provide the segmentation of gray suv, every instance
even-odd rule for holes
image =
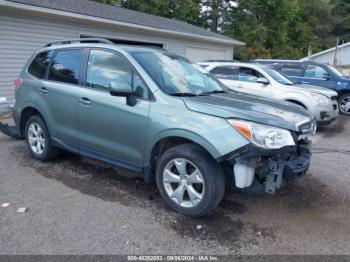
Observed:
[[[227,88],[214,77],[182,57],[157,48],[115,45],[103,39],[84,39],[51,43],[34,54],[15,83],[16,91],[16,103],[14,107],[15,130],[18,136],[25,139],[32,156],[43,161],[56,157],[61,149],[123,167],[143,174],[146,182],[155,182],[162,197],[169,207],[183,214],[195,217],[204,216],[220,203],[226,189],[248,189],[257,183],[269,193],[274,193],[285,181],[305,174],[310,163],[309,136],[314,134],[316,126],[314,118],[302,108],[289,103],[236,92]]]

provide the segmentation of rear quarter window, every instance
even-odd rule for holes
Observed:
[[[28,69],[28,73],[38,78],[43,79],[44,79],[47,71],[47,68],[49,65],[52,57],[53,51],[45,51],[47,52],[42,52],[36,55],[36,56],[29,66]]]

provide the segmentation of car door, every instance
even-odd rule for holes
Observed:
[[[336,87],[336,82],[332,79],[330,74],[329,73],[325,68],[318,65],[311,64],[307,64],[305,68],[304,77],[304,82],[313,85],[320,86],[328,88],[334,88],[335,85]]]
[[[83,49],[63,49],[55,51],[48,73],[47,81],[43,81],[39,88],[41,98],[38,101],[39,106],[44,113],[46,121],[48,125],[51,137],[61,143],[74,145],[78,145],[77,123],[78,97],[83,55]]]
[[[150,105],[149,94],[149,90],[141,78],[125,57],[120,54],[107,50],[91,49],[87,58],[85,88],[80,89],[80,104],[78,115],[80,142],[80,149],[82,154],[92,154],[92,156],[110,162],[130,168],[136,168],[142,165],[143,161],[144,150],[146,142],[147,126]],[[126,97],[120,97],[112,96],[109,92],[110,86],[117,87],[122,82],[127,82],[133,87],[136,104],[131,106],[126,103]]]
[[[239,72],[238,77],[236,82],[235,80],[235,89],[238,91],[242,92],[256,95],[269,97],[271,94],[271,86],[268,84],[257,83],[259,78],[263,78],[267,79],[261,73],[256,70],[252,68],[246,67],[239,67]]]

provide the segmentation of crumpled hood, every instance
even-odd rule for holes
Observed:
[[[205,96],[191,97],[187,97],[183,99],[188,109],[193,111],[225,118],[235,118],[283,128],[295,131],[299,131],[297,128],[297,124],[314,119],[308,112],[298,106],[294,105],[290,103],[272,99],[269,99],[258,96],[236,92],[229,92],[231,93],[215,94]]]
[[[331,97],[339,95],[334,91],[328,88],[322,87],[306,84],[299,84],[292,86],[297,89],[304,90],[304,91],[306,90],[310,92],[321,94],[326,96],[330,98]]]

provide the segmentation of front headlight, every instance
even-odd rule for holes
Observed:
[[[311,94],[316,101],[318,106],[326,106],[330,104],[331,103],[328,97],[325,96],[317,93],[311,93]]]
[[[294,140],[290,132],[290,131],[283,129],[275,127],[259,124],[252,122],[245,121],[233,119],[229,119],[228,122],[241,134],[250,141],[256,145],[263,148],[270,149],[279,149],[286,146],[294,146],[295,144]]]

